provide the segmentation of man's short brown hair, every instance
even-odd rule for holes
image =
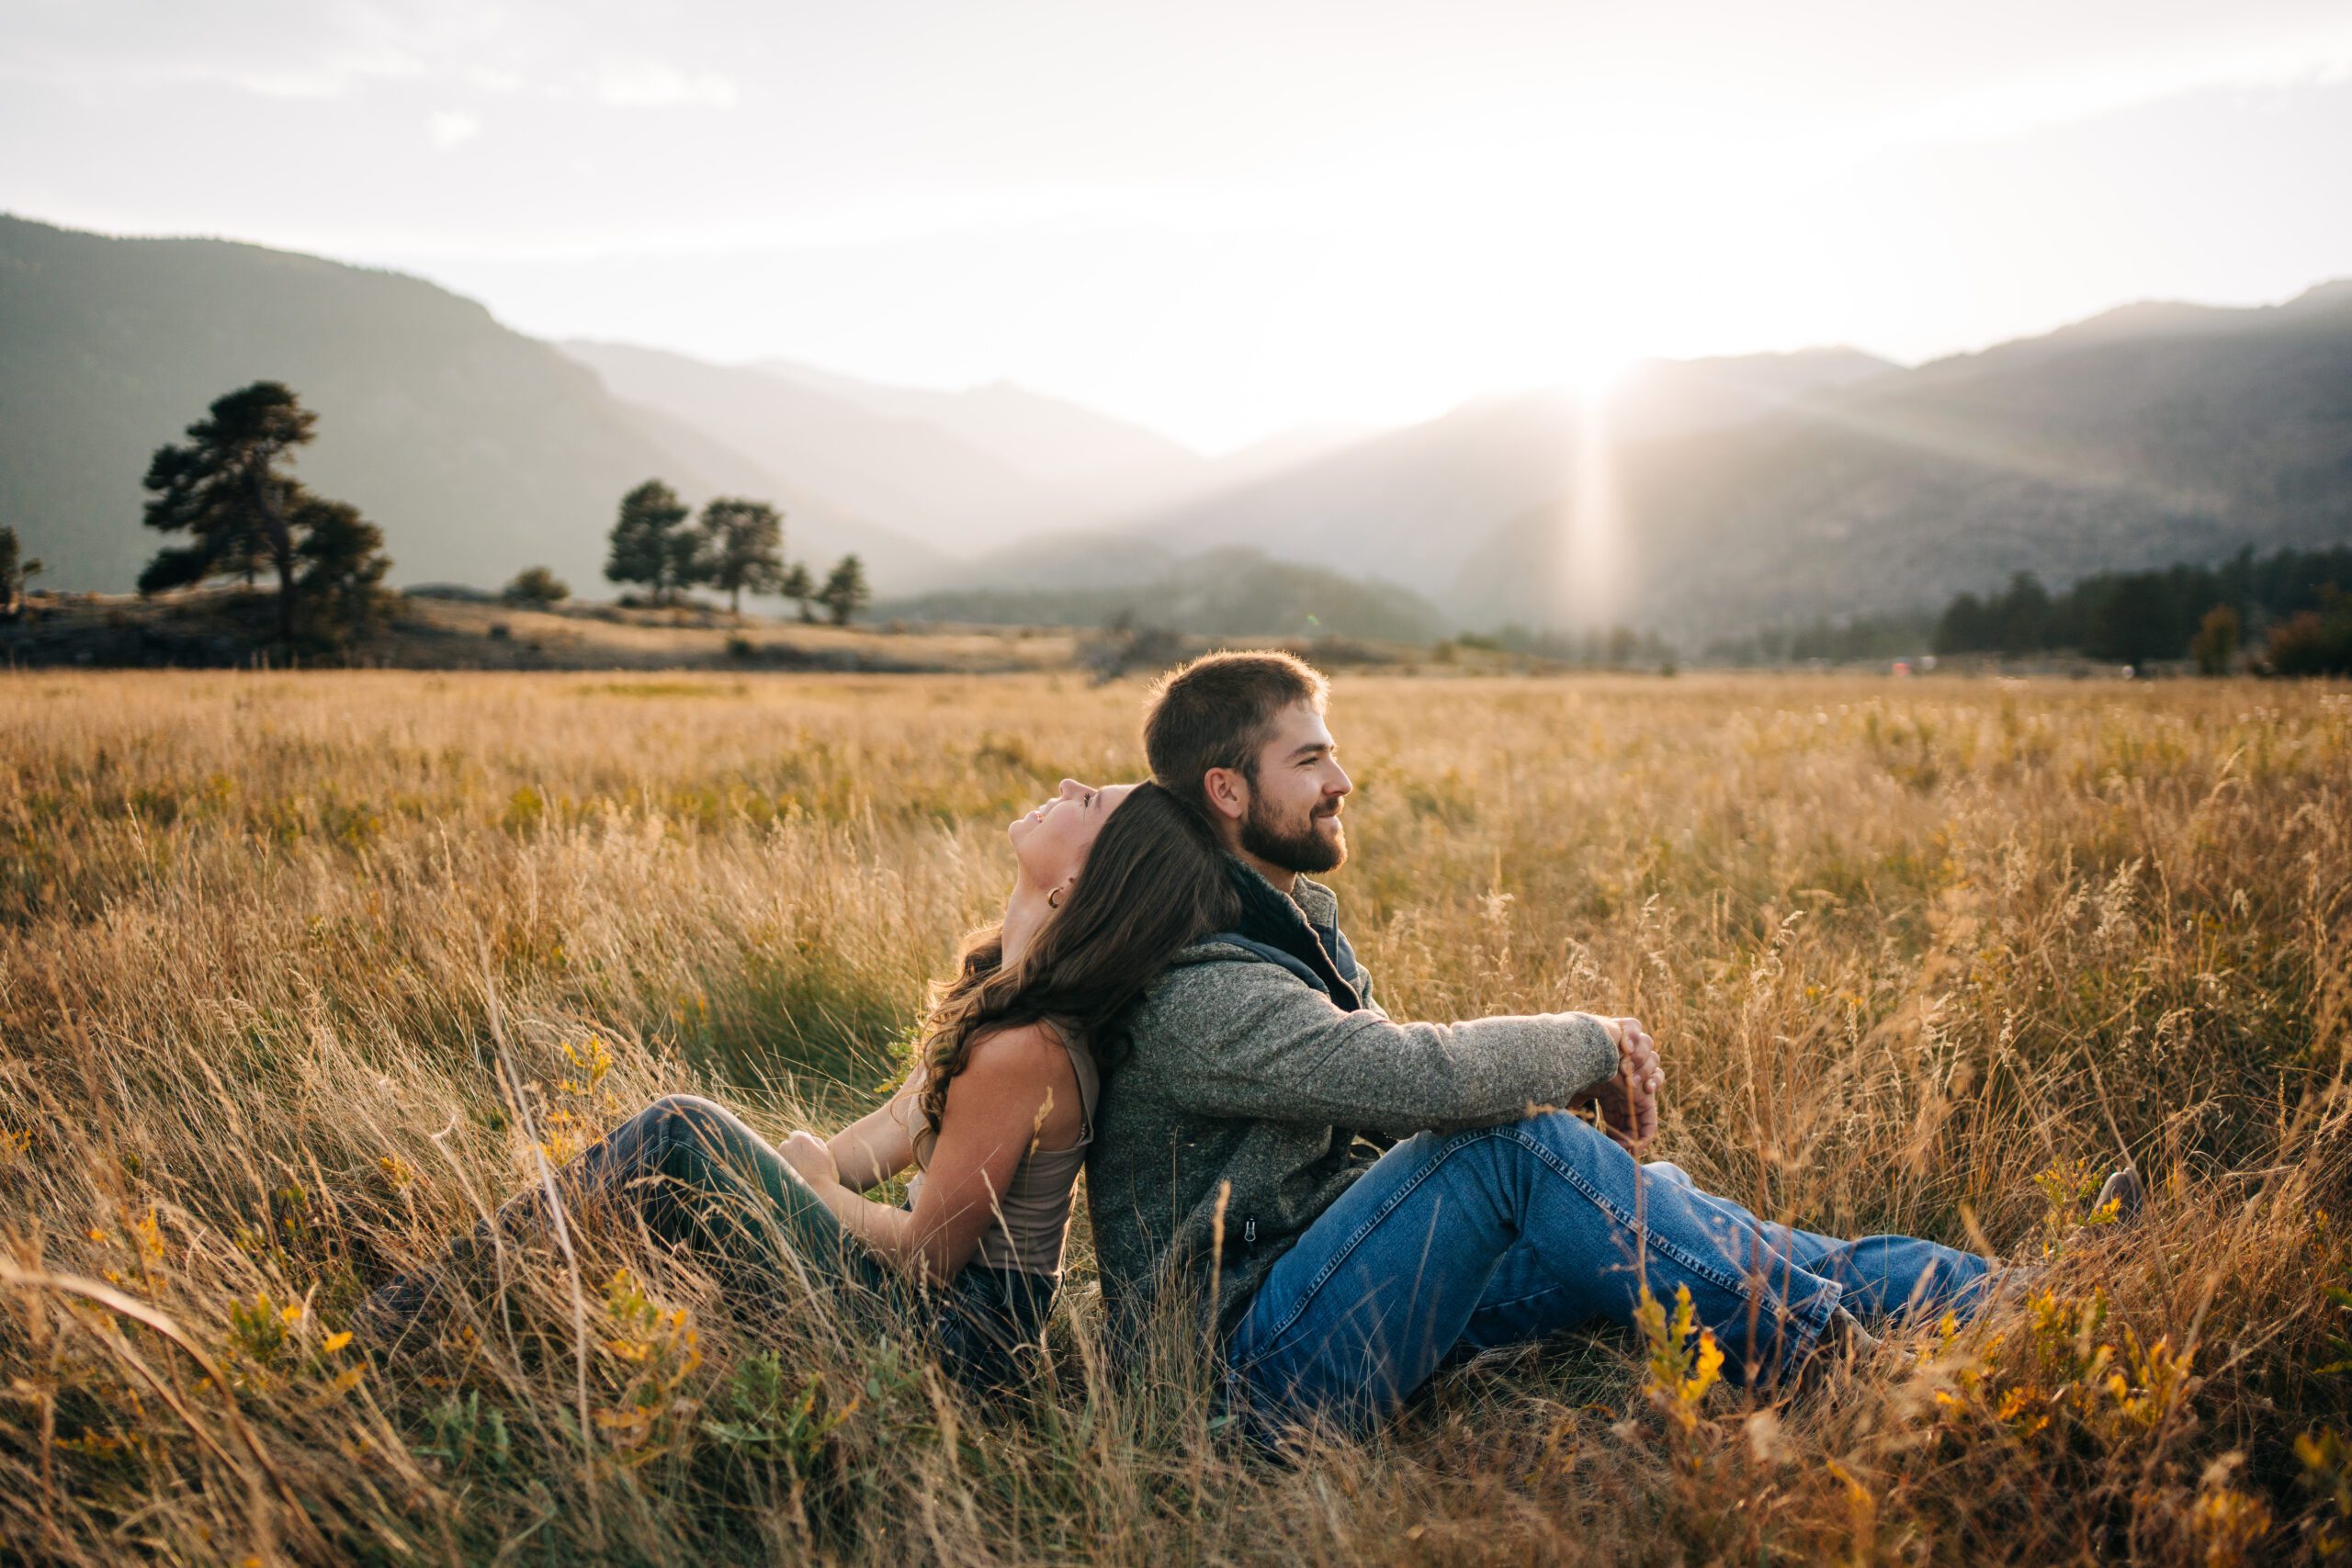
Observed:
[[[1302,660],[1282,651],[1233,651],[1204,655],[1172,672],[1155,684],[1146,710],[1143,742],[1155,782],[1205,814],[1209,810],[1204,775],[1214,767],[1238,771],[1254,783],[1257,755],[1272,731],[1275,716],[1295,704],[1306,703],[1319,715],[1329,700],[1326,678]]]

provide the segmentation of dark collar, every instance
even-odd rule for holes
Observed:
[[[1253,945],[1272,948],[1295,959],[1342,1010],[1355,1011],[1364,1006],[1356,987],[1351,953],[1344,968],[1332,951],[1333,945],[1346,954],[1346,944],[1332,926],[1330,946],[1294,900],[1238,858],[1227,856],[1227,878],[1241,901],[1242,912],[1233,932]]]

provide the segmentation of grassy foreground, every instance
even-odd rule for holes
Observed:
[[[1883,1378],[1777,1406],[1715,1385],[1699,1345],[1593,1335],[1452,1373],[1391,1432],[1278,1467],[1227,1442],[1194,1353],[1172,1337],[1125,1377],[1107,1362],[1081,1228],[1049,1386],[1009,1416],[960,1404],[913,1347],[867,1343],[805,1313],[782,1329],[740,1319],[696,1279],[604,1239],[514,1263],[506,1299],[418,1362],[370,1365],[343,1333],[356,1298],[605,1123],[666,1089],[717,1093],[770,1131],[841,1120],[885,1078],[926,977],[1003,891],[1001,823],[1059,776],[1133,777],[1140,687],[1054,679],[348,675],[25,675],[0,679],[0,1560],[708,1562],[2268,1562],[2352,1554],[2352,698],[2341,687],[1631,678],[1532,682],[1341,678],[1332,717],[1359,784],[1341,890],[1355,940],[1399,1017],[1589,1005],[1642,1015],[1670,1066],[1661,1154],[1764,1213],[1838,1231],[1909,1230],[2048,1264],[2033,1294],[1967,1329],[1922,1331]],[[2086,1188],[2127,1149],[2156,1190],[2151,1224],[2068,1241]]]

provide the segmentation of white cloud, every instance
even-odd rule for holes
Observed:
[[[620,107],[661,107],[684,105],[732,107],[738,99],[734,80],[716,72],[690,71],[662,62],[646,60],[607,61],[599,64],[590,74],[590,89],[602,103]]]
[[[477,136],[482,129],[481,121],[475,115],[460,110],[439,110],[427,116],[425,125],[427,137],[436,149],[448,151]]]

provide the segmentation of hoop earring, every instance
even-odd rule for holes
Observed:
[[[1058,910],[1063,889],[1058,886],[1054,889],[1050,890],[1046,900],[1049,908]]]

